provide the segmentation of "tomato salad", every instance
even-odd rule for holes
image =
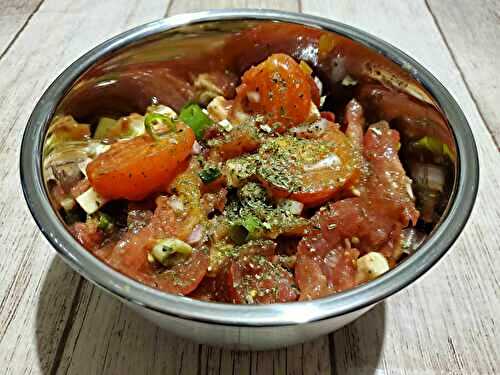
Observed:
[[[353,97],[339,115],[322,109],[325,98],[321,83],[307,63],[282,53],[274,54],[244,72],[233,95],[225,97],[215,90],[201,100],[191,100],[178,111],[158,103],[152,104],[144,114],[133,113],[121,118],[101,117],[96,125],[79,123],[70,116],[56,116],[50,127],[44,152],[49,191],[54,207],[60,211],[72,234],[89,251],[115,269],[134,279],[163,291],[208,301],[242,304],[284,302],[315,299],[346,290],[371,280],[390,270],[405,256],[404,229],[416,225],[419,216],[411,183],[397,154],[400,149],[399,133],[385,121],[367,124],[362,105]],[[211,76],[201,74],[202,79],[209,80]]]

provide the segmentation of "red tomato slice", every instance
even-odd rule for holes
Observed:
[[[190,154],[195,138],[193,131],[183,123],[176,123],[177,130],[164,139],[157,141],[148,136],[137,137],[130,140],[116,143],[106,152],[100,155],[87,166],[87,174],[92,187],[100,194],[109,199],[117,199],[124,198],[130,200],[140,200],[166,186],[176,175],[180,166]]]
[[[344,134],[332,126],[326,138],[313,140],[298,139],[293,137],[282,137],[273,139],[262,145],[259,151],[262,162],[257,172],[260,180],[268,189],[275,198],[288,198],[299,201],[310,206],[318,205],[330,199],[341,189],[358,176],[361,157]]]
[[[293,58],[285,54],[273,54],[260,64],[249,69],[242,77],[242,84],[238,87],[234,110],[242,110],[247,113],[264,115],[268,124],[274,126],[279,132],[283,132],[288,128],[303,123],[309,116],[312,100],[319,104],[319,93],[316,85],[309,74],[305,73]]]

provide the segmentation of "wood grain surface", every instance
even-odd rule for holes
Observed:
[[[498,74],[499,2],[494,0],[466,1],[422,1],[375,0],[368,2],[309,0],[216,0],[99,0],[0,0],[0,374],[376,374],[500,374],[500,283],[498,273],[500,266],[500,201],[495,195],[500,189],[500,155],[493,137],[500,137],[499,82]],[[114,299],[95,288],[70,269],[56,256],[31,219],[20,190],[18,164],[20,142],[26,122],[37,100],[55,77],[77,57],[108,37],[145,22],[177,13],[221,7],[262,7],[315,14],[356,26],[388,41],[413,56],[437,76],[452,93],[463,109],[473,130],[480,154],[481,174],[480,189],[475,208],[467,226],[449,254],[430,272],[416,283],[379,305],[354,323],[330,335],[305,344],[268,352],[234,352],[196,344],[171,336],[135,314]]]

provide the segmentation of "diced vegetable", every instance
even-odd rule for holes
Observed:
[[[106,138],[109,133],[116,127],[117,121],[117,120],[111,118],[105,117],[101,117],[97,126],[94,134],[94,138],[98,139],[102,139]]]
[[[275,198],[289,198],[308,205],[318,205],[331,198],[358,175],[360,166],[360,155],[343,133],[333,127],[328,132],[328,140],[306,140],[285,136],[270,140],[259,149],[260,163],[257,172],[259,178],[270,191]]]
[[[357,260],[357,265],[356,282],[363,282],[375,279],[390,269],[387,259],[381,254],[377,252],[369,252],[369,253],[361,257]]]
[[[209,139],[207,143],[210,148],[210,158],[217,160],[225,160],[237,157],[245,153],[252,152],[258,149],[262,141],[261,135],[256,127],[251,123],[236,125],[230,132],[222,131],[219,136],[213,139]]]
[[[107,214],[102,212],[99,212],[99,215],[97,227],[102,230],[105,231],[106,231],[110,230],[113,225],[113,221],[111,217]]]
[[[182,109],[179,115],[179,119],[192,128],[195,134],[197,139],[202,139],[205,129],[213,123],[211,119],[205,114],[199,105],[192,103],[194,104],[189,104]]]
[[[213,120],[218,122],[227,119],[232,106],[232,101],[230,101],[221,96],[216,96],[207,106],[207,110],[210,116]]]
[[[150,253],[154,260],[158,262],[167,267],[171,267],[187,258],[192,254],[193,248],[188,244],[176,238],[170,238],[163,240],[159,240],[153,247]]]
[[[76,200],[78,203],[87,214],[93,214],[108,201],[108,200],[95,191],[92,187],[84,193],[77,197]]]
[[[215,180],[219,177],[221,176],[221,172],[217,167],[213,166],[206,166],[199,174],[199,175],[202,181],[206,184],[207,184]]]
[[[443,192],[445,183],[445,171],[442,167],[435,165],[431,164],[419,163],[414,163],[411,168],[411,172],[412,176],[417,184],[424,186],[429,189],[441,192]]]
[[[71,210],[75,207],[75,200],[71,197],[65,197],[59,202],[62,208],[67,212]]]
[[[295,215],[299,215],[301,214],[304,207],[304,204],[300,202],[292,200],[286,199],[284,199],[279,201],[278,207],[290,213]]]

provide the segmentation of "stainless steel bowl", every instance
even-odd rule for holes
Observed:
[[[110,39],[81,57],[61,74],[41,97],[30,118],[24,134],[21,152],[21,179],[25,197],[33,216],[43,233],[66,262],[88,280],[119,299],[136,311],[172,333],[204,343],[228,346],[238,349],[268,349],[302,342],[333,331],[356,319],[377,303],[410,284],[435,264],[448,250],[459,235],[469,216],[476,196],[479,177],[477,152],[472,133],[462,111],[449,93],[434,76],[414,60],[393,46],[373,36],[349,26],[321,18],[291,13],[262,10],[221,10],[181,15],[146,24]],[[42,151],[46,130],[54,114],[61,111],[82,116],[109,111],[121,112],[143,106],[141,95],[151,96],[147,89],[123,83],[121,74],[136,63],[170,61],[218,47],[224,38],[257,23],[268,20],[307,25],[342,35],[373,49],[372,58],[381,59],[379,53],[398,65],[385,64],[385,69],[371,71],[381,80],[388,80],[402,91],[427,105],[436,117],[433,121],[402,124],[402,133],[434,134],[447,144],[454,155],[454,163],[450,166],[449,199],[441,218],[419,250],[385,275],[371,282],[348,291],[313,301],[271,305],[247,306],[203,302],[161,292],[133,280],[113,270],[82,247],[71,235],[50,204],[42,174]],[[314,50],[295,50],[307,54],[314,60]]]

